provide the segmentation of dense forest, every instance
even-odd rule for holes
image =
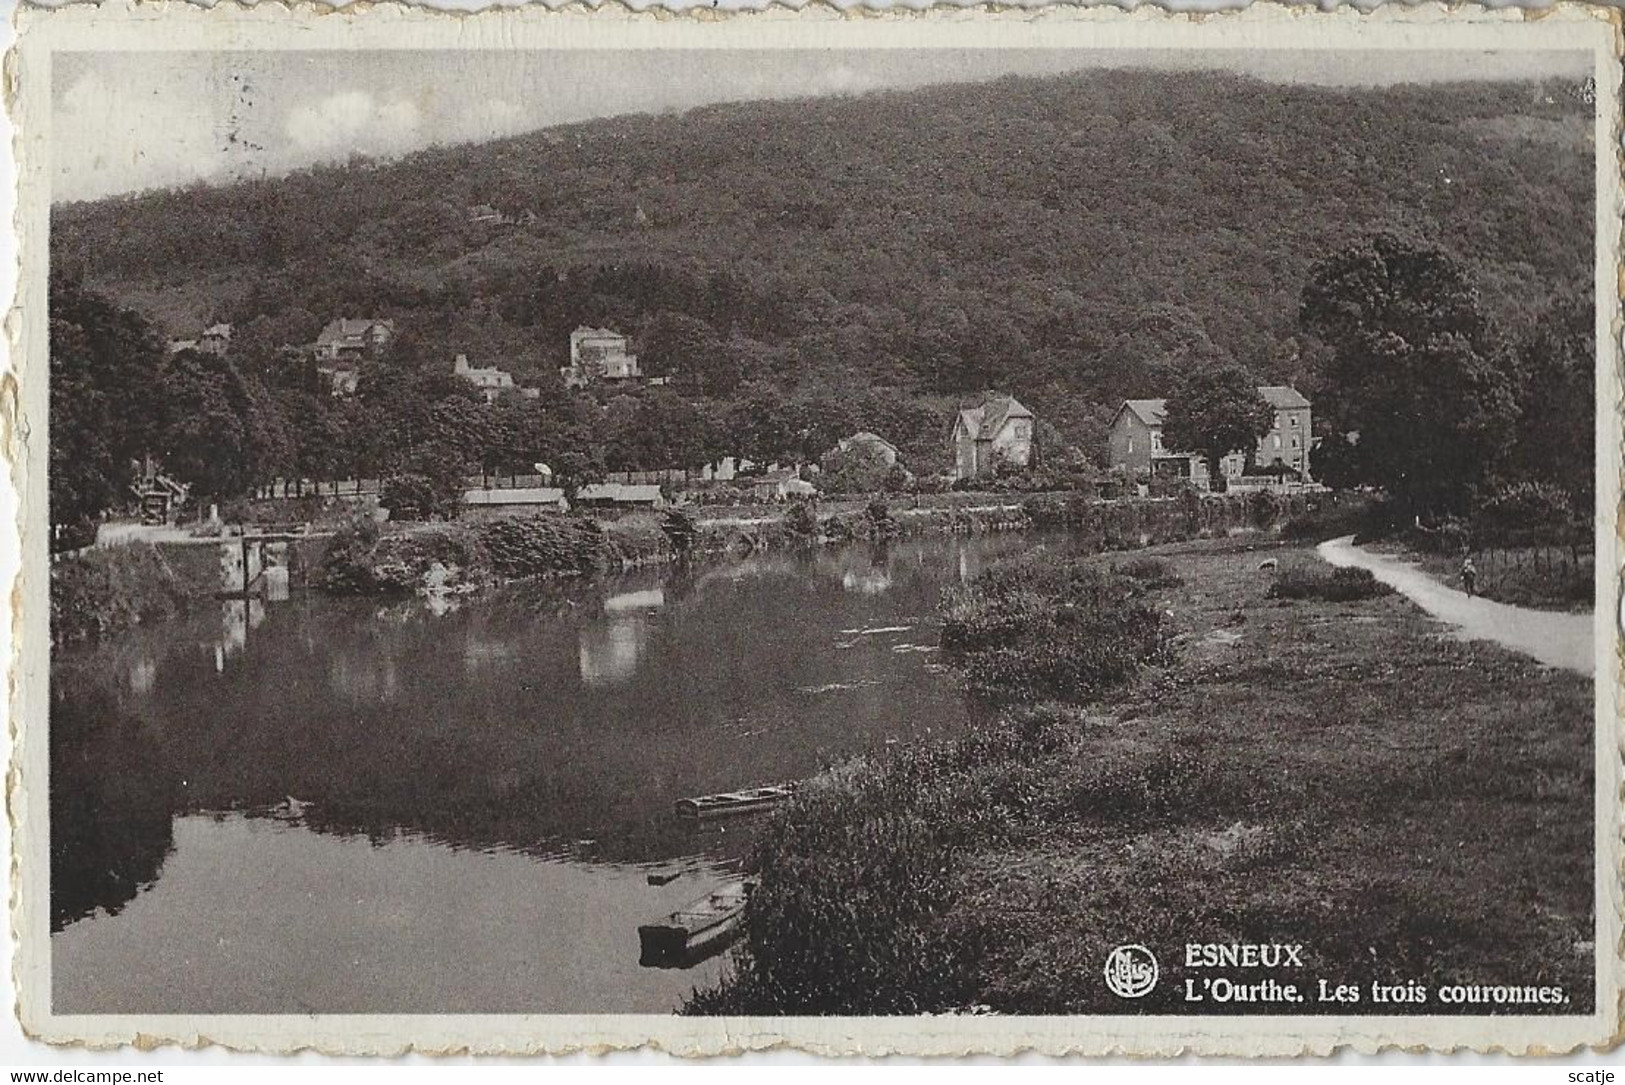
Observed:
[[[1075,453],[1098,456],[1110,412],[1123,397],[1164,395],[1190,369],[1238,364],[1267,382],[1296,382],[1313,397],[1330,349],[1300,328],[1299,302],[1312,266],[1378,230],[1437,246],[1468,271],[1490,327],[1517,338],[1558,298],[1588,293],[1592,264],[1591,109],[1571,85],[1549,82],[1345,89],[1279,84],[1229,74],[1101,71],[825,99],[714,105],[676,116],[625,115],[478,145],[435,148],[385,163],[365,160],[217,187],[198,186],[53,208],[52,265],[60,277],[145,316],[162,335],[190,337],[215,320],[235,324],[234,351],[272,385],[300,386],[305,377],[278,375],[276,345],[307,343],[335,315],[393,317],[401,330],[391,358],[399,365],[447,372],[458,351],[562,398],[556,375],[577,324],[608,325],[633,335],[647,371],[676,374],[675,391],[723,427],[774,401],[827,401],[863,390],[876,400],[858,421],[891,425],[893,440],[924,453],[957,401],[991,387],[1016,394],[1039,414],[1041,437]],[[632,428],[641,405],[626,402],[618,412]],[[623,466],[658,455],[620,454]]]

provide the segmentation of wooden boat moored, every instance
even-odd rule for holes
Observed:
[[[638,929],[641,951],[640,964],[647,967],[690,967],[722,951],[742,932],[744,915],[749,898],[750,885],[743,881],[730,883],[654,923],[641,925]]]
[[[772,785],[677,800],[675,810],[679,816],[699,819],[760,812],[792,797],[795,789],[793,784]]]

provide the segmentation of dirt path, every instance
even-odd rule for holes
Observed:
[[[1591,613],[1576,614],[1535,610],[1470,596],[1442,584],[1417,567],[1393,557],[1372,553],[1355,547],[1350,536],[1323,542],[1316,550],[1330,565],[1366,568],[1378,579],[1402,593],[1434,617],[1454,627],[1461,638],[1491,640],[1545,664],[1589,675],[1594,674],[1594,619]]]

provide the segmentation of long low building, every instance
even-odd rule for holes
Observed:
[[[577,494],[576,503],[583,505],[606,505],[660,507],[667,503],[658,485],[644,484],[599,483],[581,487]]]
[[[472,510],[485,510],[494,514],[511,514],[546,511],[568,512],[569,504],[563,490],[554,487],[472,489],[464,492],[463,505]]]

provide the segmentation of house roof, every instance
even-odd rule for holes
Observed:
[[[661,500],[661,491],[658,485],[644,484],[600,483],[583,486],[578,493],[579,500],[587,501],[654,502]]]
[[[1310,402],[1291,386],[1258,386],[1257,391],[1275,410],[1310,408]],[[1123,409],[1129,410],[1147,426],[1160,426],[1165,422],[1167,400],[1163,398],[1151,399],[1129,399],[1124,401]]]
[[[876,444],[884,446],[895,454],[897,447],[884,438],[870,431],[862,431],[842,439],[837,444],[843,450],[852,445],[871,445]]]
[[[375,326],[381,326],[393,332],[394,322],[390,319],[352,318],[339,318],[330,322],[321,330],[317,343],[339,342],[364,336]]]
[[[1162,398],[1155,399],[1133,399],[1125,400],[1124,407],[1135,415],[1140,421],[1149,426],[1161,425],[1165,421],[1166,413],[1166,399]]]
[[[1258,393],[1277,410],[1306,408],[1310,407],[1309,401],[1300,393],[1296,389],[1289,386],[1259,386]]]
[[[1001,395],[989,395],[979,407],[960,410],[959,421],[972,439],[993,439],[1005,423],[1012,418],[1032,418],[1032,413],[1011,396]]]
[[[476,489],[465,491],[463,500],[465,504],[473,506],[539,505],[558,505],[564,498],[564,491],[558,488],[538,487],[500,489]]]

